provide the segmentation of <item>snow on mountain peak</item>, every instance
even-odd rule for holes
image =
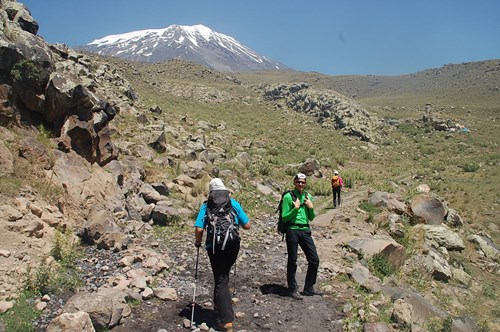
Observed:
[[[151,63],[176,58],[200,63],[221,71],[242,71],[287,69],[287,67],[258,54],[253,50],[245,46],[232,37],[216,32],[201,24],[191,26],[171,25],[167,28],[142,30],[107,36],[95,40],[80,48],[88,51],[110,56],[115,56],[132,60]]]

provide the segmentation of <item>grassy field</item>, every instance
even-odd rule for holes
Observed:
[[[280,186],[288,185],[290,166],[304,162],[308,158],[318,159],[326,173],[339,168],[344,175],[357,174],[354,186],[394,192],[396,185],[407,191],[407,197],[411,197],[413,188],[420,183],[426,183],[452,207],[457,210],[467,223],[497,223],[499,195],[495,188],[500,179],[498,146],[500,139],[498,132],[498,118],[500,110],[491,106],[491,97],[477,100],[478,108],[468,104],[473,101],[470,97],[467,104],[460,98],[453,99],[454,92],[444,101],[440,100],[441,89],[433,94],[426,89],[422,92],[399,91],[377,95],[373,92],[365,97],[358,96],[357,100],[364,104],[369,111],[383,118],[397,120],[401,125],[385,129],[385,138],[374,146],[342,135],[338,132],[322,127],[312,119],[294,112],[275,109],[273,105],[262,100],[259,91],[253,87],[266,81],[277,81],[281,78],[274,73],[237,84],[216,73],[205,72],[199,75],[199,68],[181,67],[173,79],[171,72],[177,72],[164,63],[167,69],[160,70],[161,65],[139,75],[125,74],[133,83],[145,104],[149,106],[159,105],[170,116],[180,117],[187,115],[195,122],[202,120],[213,124],[226,123],[224,135],[228,137],[222,147],[228,151],[228,160],[244,151],[252,157],[238,172],[239,176],[249,179],[256,177],[274,181]],[[229,100],[210,103],[162,92],[162,86],[174,86],[182,83],[185,90],[197,83],[231,95]],[[422,118],[425,103],[431,103],[434,116],[445,120],[450,119],[467,127],[470,131],[453,133],[434,131],[415,125]],[[324,75],[308,73],[283,74],[283,81],[292,77],[297,81],[302,77],[303,81],[326,80]],[[251,148],[241,148],[241,143],[249,140],[253,143]],[[186,81],[191,76],[196,77],[195,83]]]
[[[159,106],[163,111],[157,121],[202,140],[209,150],[223,151],[213,164],[230,173],[229,179],[239,182],[241,189],[234,194],[250,214],[273,214],[278,198],[258,192],[257,183],[268,185],[278,192],[290,188],[292,177],[303,162],[311,158],[319,160],[322,177],[309,179],[308,190],[322,203],[330,200],[329,177],[335,169],[340,171],[349,190],[364,192],[377,190],[397,193],[410,200],[419,184],[425,183],[461,215],[467,226],[463,228],[463,234],[485,232],[491,235],[495,243],[499,243],[500,235],[493,227],[500,227],[499,194],[497,186],[500,181],[499,124],[500,110],[498,84],[500,77],[499,61],[449,66],[398,77],[354,76],[332,77],[316,73],[282,72],[243,74],[218,73],[204,67],[176,60],[154,65],[131,63],[116,59],[106,59],[130,82],[140,98],[135,102],[126,101],[138,111],[153,117],[147,110]],[[261,86],[277,82],[308,82],[315,88],[335,90],[361,103],[366,110],[393,124],[381,129],[379,141],[367,143],[322,126],[315,119],[288,109],[282,109],[263,98]],[[477,251],[468,243],[465,253],[453,254],[451,259],[467,267],[468,272],[482,285],[477,300],[489,307],[467,304],[467,312],[477,317],[498,317],[500,313],[495,275],[485,273],[476,265]],[[15,197],[19,188],[28,182],[49,201],[62,195],[55,187],[42,182],[41,170],[17,157],[15,175],[0,178],[0,190],[3,195]],[[142,145],[141,127],[133,113],[117,115],[113,122],[116,129],[113,140],[125,140]],[[143,161],[148,182],[169,181],[181,173],[179,164],[189,158],[185,155],[177,159],[174,166],[160,166],[150,161]],[[436,131],[422,125],[426,104],[431,105],[433,117],[458,123],[468,128],[467,132],[448,132]],[[187,153],[182,142],[172,135],[167,138],[168,143]],[[205,177],[194,187],[195,194],[201,193],[209,177]],[[211,123],[211,129],[199,130],[199,121]],[[419,286],[419,276],[407,276],[408,280]],[[43,137],[37,137],[42,144],[47,140]]]
[[[187,115],[192,130],[196,131],[196,122],[203,120],[215,125],[224,124],[226,129],[220,132],[216,129],[200,132],[208,141],[223,148],[227,157],[214,161],[219,168],[229,170],[242,186],[235,195],[251,213],[273,213],[276,206],[276,197],[267,197],[256,190],[257,181],[269,185],[278,191],[291,186],[291,178],[299,165],[309,158],[317,159],[321,165],[322,178],[310,179],[308,188],[320,202],[330,201],[329,177],[335,168],[340,171],[351,190],[364,192],[377,190],[400,193],[407,201],[417,194],[415,188],[424,182],[452,208],[458,212],[466,225],[463,235],[483,231],[491,235],[495,243],[499,243],[500,235],[488,226],[500,227],[499,211],[500,195],[496,188],[500,180],[499,166],[500,162],[498,124],[500,111],[491,80],[486,80],[484,86],[476,86],[477,79],[463,78],[463,84],[447,84],[454,73],[448,73],[439,81],[440,75],[432,71],[421,73],[413,77],[417,82],[404,83],[404,78],[388,78],[373,89],[365,88],[374,80],[384,80],[376,77],[354,78],[333,78],[315,73],[269,73],[238,75],[238,80],[227,79],[216,73],[199,73],[199,68],[181,67],[177,71],[157,65],[155,70],[136,75],[124,72],[148,108],[158,105],[165,111],[163,117],[165,122],[178,123],[178,119]],[[373,143],[367,143],[322,126],[313,119],[290,110],[280,109],[273,104],[264,100],[258,87],[268,82],[308,82],[321,88],[344,84],[344,95],[348,92],[370,112],[397,125],[384,127],[381,140]],[[468,243],[465,252],[453,254],[452,260],[465,267],[484,290],[475,291],[475,297],[485,305],[466,304],[464,314],[470,314],[481,320],[498,319],[499,307],[492,299],[498,295],[495,276],[484,272],[476,263],[479,258],[475,249]],[[431,105],[433,117],[444,120],[450,120],[468,128],[467,132],[449,132],[435,131],[421,124],[426,104]],[[408,275],[401,278],[416,286],[428,287],[430,280],[424,281],[421,276]],[[449,298],[439,286],[436,296],[445,308],[448,304]],[[199,93],[224,95],[223,100],[208,100]],[[183,93],[172,93],[176,86],[182,86]],[[461,74],[463,67],[445,69],[455,69]],[[196,77],[190,84],[189,76]],[[429,85],[432,76],[436,81]],[[387,86],[381,91],[380,84]],[[487,66],[496,66],[496,61]]]

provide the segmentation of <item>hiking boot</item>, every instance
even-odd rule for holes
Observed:
[[[222,331],[229,332],[233,332],[233,323],[231,322],[224,323],[220,321],[218,325],[221,330]]]
[[[302,295],[307,296],[313,296],[318,295],[316,296],[321,296],[324,294],[315,290],[313,289],[315,288],[310,288],[312,289],[305,290],[301,293]]]
[[[303,297],[296,291],[292,291],[294,292],[289,292],[288,296],[289,296],[294,299],[297,300],[303,300]]]

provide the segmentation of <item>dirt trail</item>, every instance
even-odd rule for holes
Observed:
[[[331,285],[323,296],[305,297],[303,301],[294,300],[286,296],[286,245],[275,232],[275,219],[255,220],[253,229],[249,232],[242,232],[242,248],[231,281],[236,318],[235,323],[235,331],[342,331],[343,307],[347,299],[351,298],[350,290],[344,285],[333,280],[332,273],[325,269],[325,265],[342,264],[336,245],[349,237],[351,232],[363,228],[357,226],[357,207],[364,194],[360,192],[345,193],[343,206],[338,209],[326,209],[324,213],[318,215],[313,223],[313,236],[317,245],[321,263],[318,279],[318,286]],[[164,328],[168,331],[188,331],[182,325],[183,319],[191,320],[191,307],[194,285],[195,250],[190,239],[177,239],[174,245],[169,246],[168,256],[181,258],[172,272],[169,284],[178,290],[179,300],[175,302],[147,301],[134,308],[132,315],[111,331],[157,331]],[[204,322],[208,327],[216,329],[216,316],[211,303],[213,278],[206,253],[202,251],[200,255],[199,268],[199,276],[196,287],[196,303],[194,319],[197,328]],[[297,275],[299,286],[303,285],[307,264],[304,255],[300,251]]]

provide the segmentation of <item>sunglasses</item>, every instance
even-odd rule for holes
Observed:
[[[306,181],[296,181],[297,184],[306,184]]]

